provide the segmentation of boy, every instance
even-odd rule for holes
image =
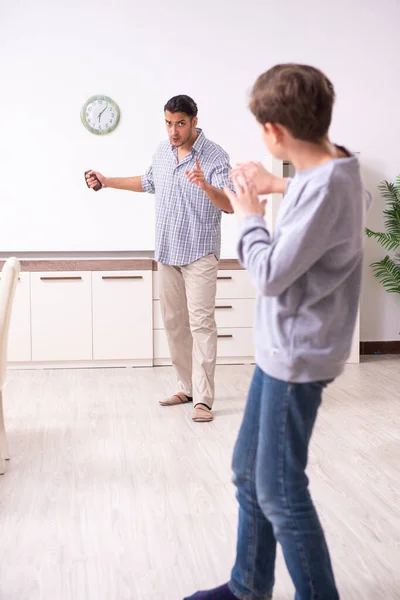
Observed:
[[[266,600],[272,598],[276,544],[281,544],[286,564],[296,590],[296,600],[335,600],[339,598],[324,534],[309,493],[306,471],[309,443],[324,387],[340,374],[349,355],[359,301],[363,252],[364,217],[369,199],[363,188],[357,159],[345,150],[330,143],[328,136],[334,98],[334,87],[322,72],[309,66],[288,64],[276,66],[259,77],[252,90],[250,107],[260,125],[266,146],[275,157],[292,162],[297,172],[287,183],[273,176],[256,163],[241,164],[232,174],[237,196],[225,189],[240,223],[239,257],[258,291],[255,331],[257,365],[250,388],[243,421],[233,456],[234,480],[240,505],[237,554],[230,582],[214,590],[199,592],[187,600]],[[275,238],[271,239],[263,218],[264,208],[257,195],[283,191],[285,195],[277,220]]]

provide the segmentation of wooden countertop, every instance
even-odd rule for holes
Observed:
[[[157,262],[150,258],[108,259],[97,259],[20,259],[21,271],[26,272],[52,272],[95,271],[140,271],[157,270]],[[219,270],[242,270],[243,268],[236,259],[222,259],[219,264]],[[0,268],[4,266],[4,261],[0,261]]]

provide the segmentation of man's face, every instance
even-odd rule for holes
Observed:
[[[173,113],[166,111],[165,116],[166,127],[170,141],[173,146],[178,148],[184,145],[191,139],[194,134],[197,123],[197,117],[193,118],[190,117],[186,114],[181,112]]]

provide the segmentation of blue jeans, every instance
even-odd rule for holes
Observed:
[[[290,383],[271,378],[256,366],[249,393],[243,421],[236,444],[233,457],[234,482],[237,487],[237,496],[239,503],[239,519],[236,563],[232,571],[230,586],[231,592],[241,600],[267,600],[272,597],[277,542],[281,545],[286,564],[296,590],[295,600],[338,600],[339,596],[337,591],[325,537],[308,489],[308,479],[305,471],[308,458],[308,447],[324,387],[330,382]]]

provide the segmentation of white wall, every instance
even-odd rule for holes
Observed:
[[[0,23],[1,131],[0,151],[1,177],[0,200],[7,216],[7,228],[2,227],[0,250],[111,250],[148,249],[152,247],[152,199],[108,190],[95,194],[85,189],[82,176],[85,168],[96,168],[110,175],[138,174],[145,168],[158,142],[164,135],[161,107],[175,93],[189,93],[200,105],[200,122],[208,136],[227,148],[233,161],[261,157],[263,152],[257,128],[246,107],[247,92],[258,74],[279,61],[309,62],[325,70],[336,86],[338,97],[331,138],[361,153],[365,179],[376,200],[367,223],[372,227],[380,227],[382,205],[376,185],[384,178],[393,179],[400,171],[398,144],[398,109],[400,102],[398,21],[400,12],[397,0],[384,0],[369,7],[364,0],[325,2],[318,0],[249,0],[244,4],[231,0],[204,0],[196,3],[149,0],[140,3],[129,0],[66,1],[51,0],[3,2]],[[366,264],[361,319],[361,340],[400,339],[400,299],[385,294],[373,278]],[[89,134],[80,123],[79,111],[86,98],[95,93],[107,93],[119,103],[123,116],[116,132],[103,138]],[[236,224],[231,216],[224,222],[224,257],[234,254]],[[367,264],[383,254],[372,240],[367,242]],[[11,247],[13,239],[19,239],[19,247]],[[24,240],[30,241],[26,248],[20,247]]]

